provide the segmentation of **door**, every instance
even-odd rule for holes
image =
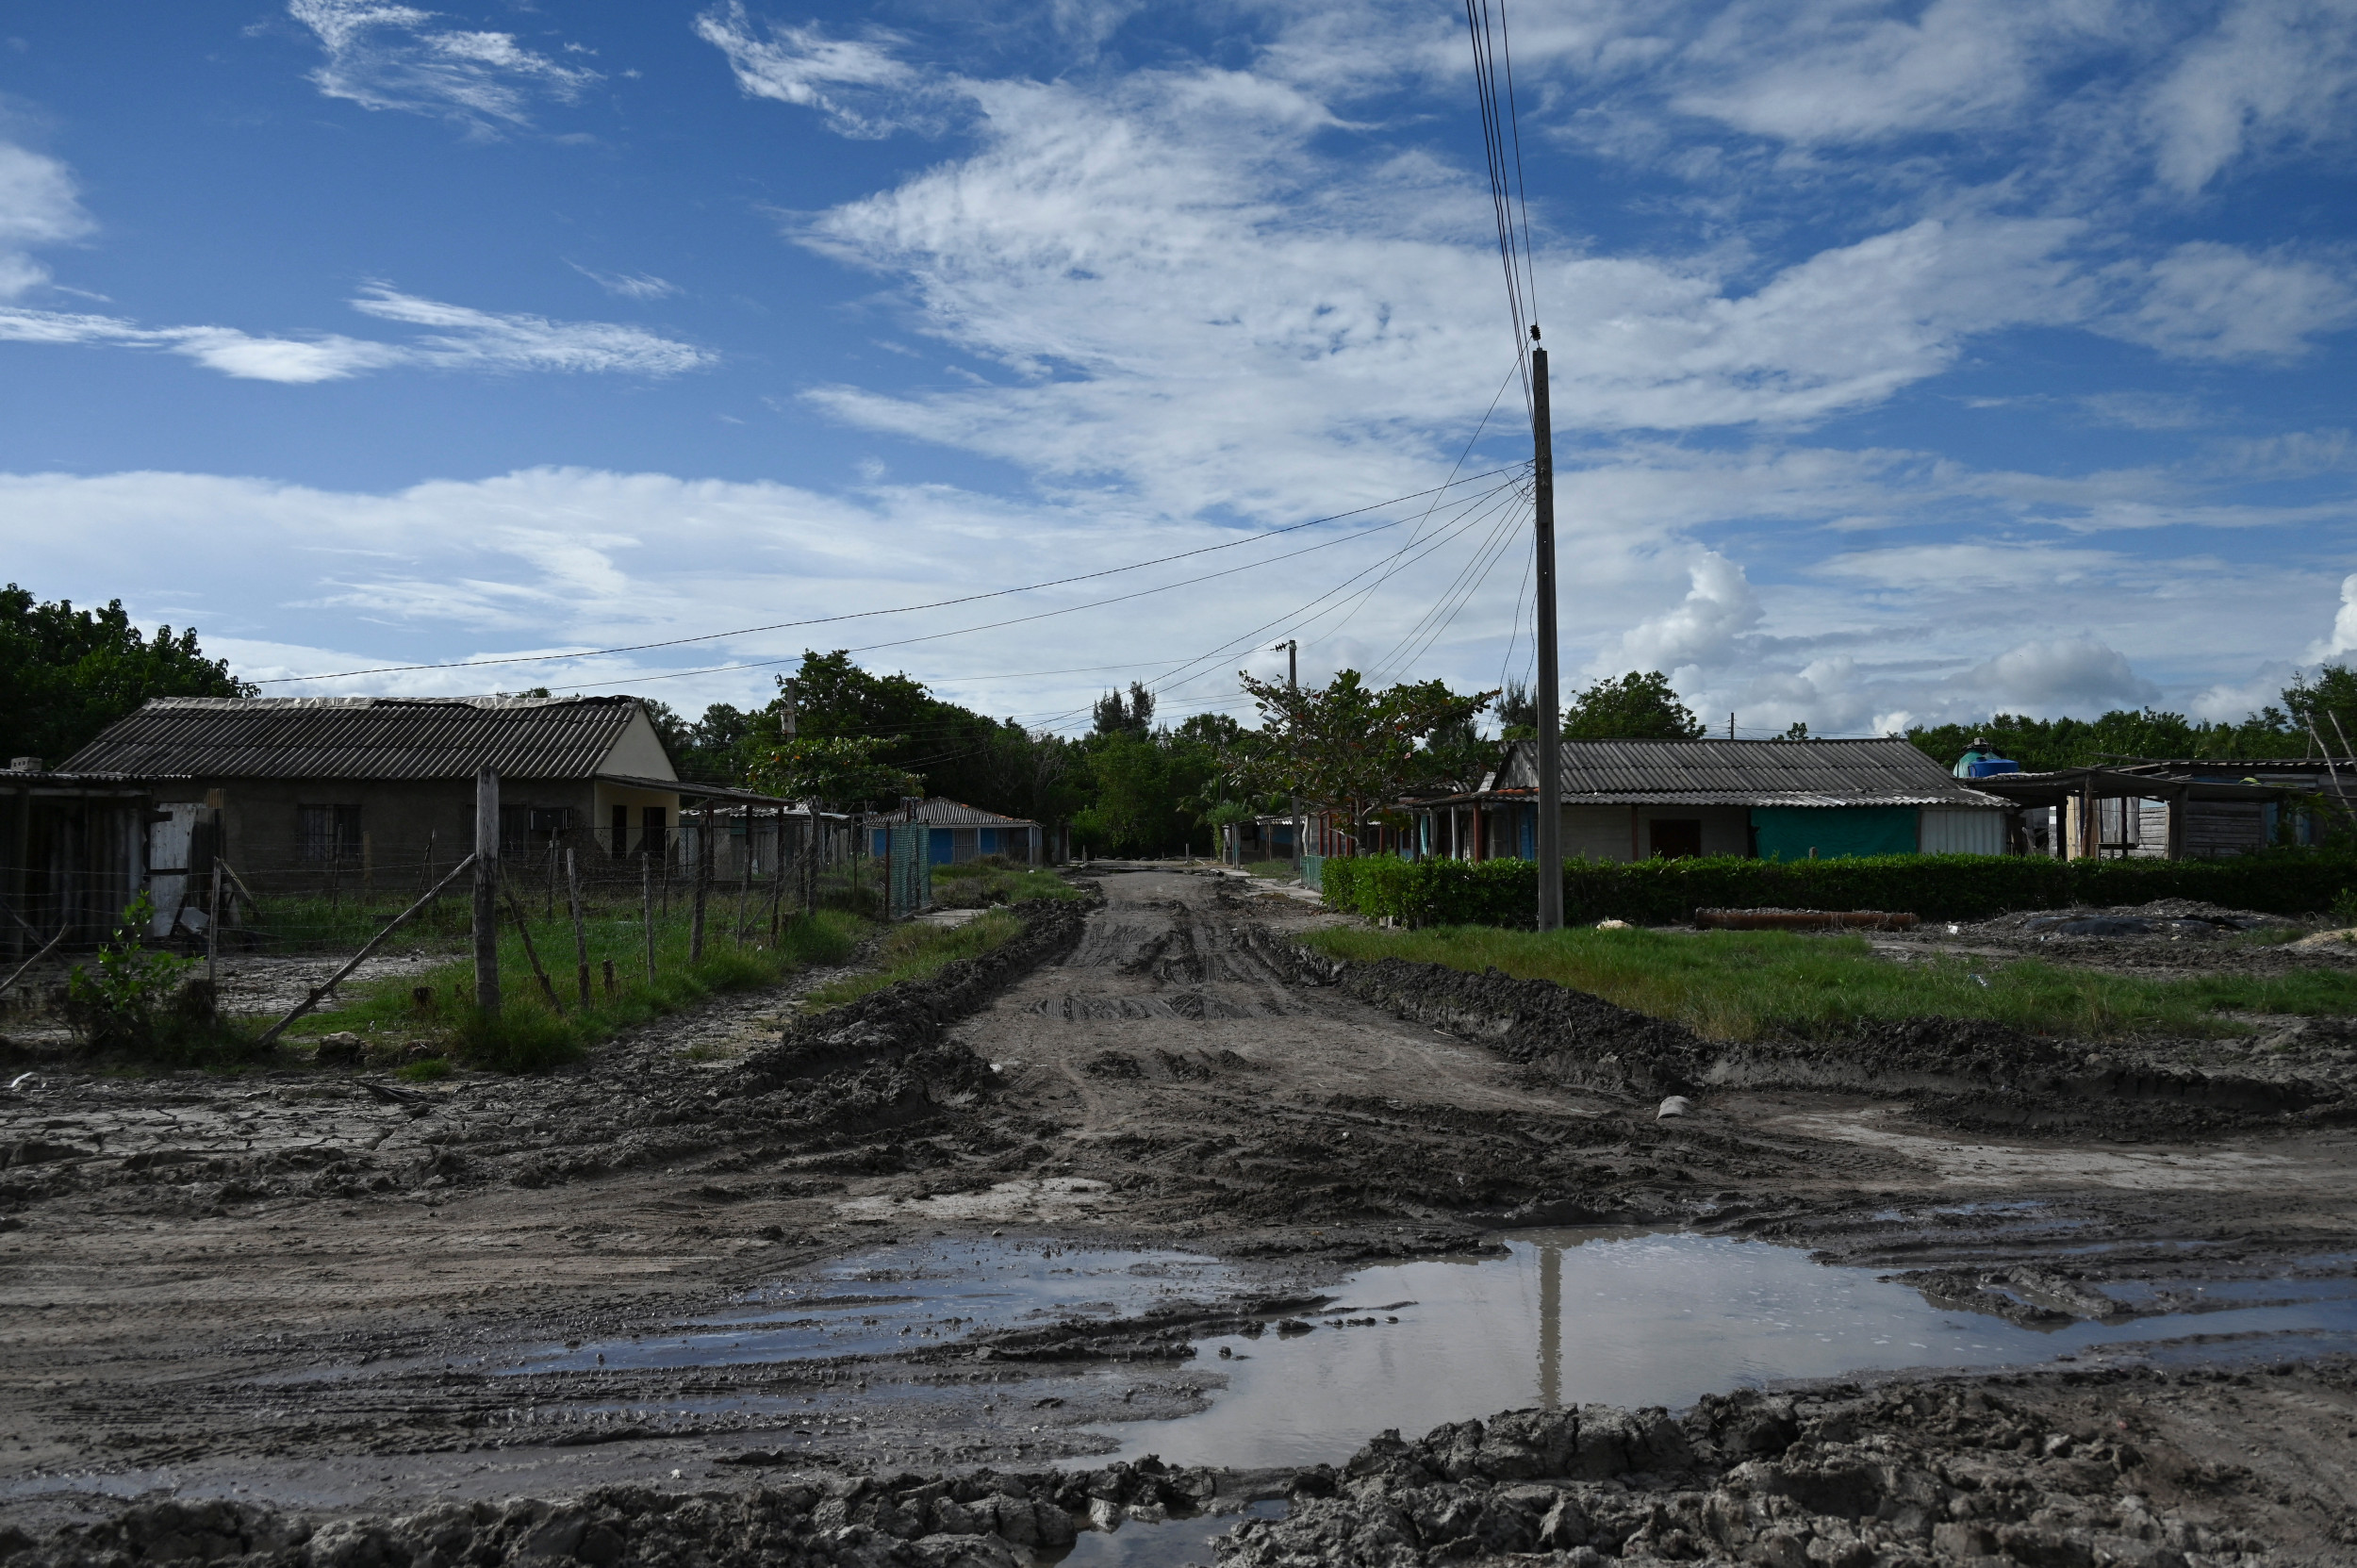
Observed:
[[[150,822],[148,850],[149,887],[155,912],[150,934],[160,937],[169,934],[176,922],[199,932],[204,928],[206,893],[191,887],[190,878],[197,826],[208,812],[202,802],[162,802],[158,807],[167,819]],[[184,900],[193,900],[193,906],[183,910]]]
[[[1651,857],[1671,859],[1701,856],[1703,848],[1703,825],[1701,819],[1657,819],[1649,822]]]

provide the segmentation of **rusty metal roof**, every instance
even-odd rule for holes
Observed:
[[[1561,743],[1562,797],[1566,804],[1663,804],[1833,807],[1884,805],[2004,807],[2010,802],[1969,786],[1904,739],[1837,740],[1705,740],[1574,741]],[[1513,742],[1488,792],[1528,793],[1536,789],[1536,743]]]
[[[486,762],[509,779],[587,780],[594,776],[638,708],[630,697],[400,699],[341,698],[158,698],[119,721],[67,760],[63,770],[224,778],[331,779],[352,781],[450,780],[470,778]]]

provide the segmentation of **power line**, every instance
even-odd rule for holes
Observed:
[[[1232,548],[1357,516],[1519,469],[1517,463],[1424,490],[1225,542],[1074,576],[913,605],[843,614],[615,647],[565,652],[384,667],[311,675],[271,678],[255,685],[286,684],[436,669],[479,668],[595,657],[684,645],[789,629],[943,608],[1083,582]],[[889,643],[870,647],[898,646]]]

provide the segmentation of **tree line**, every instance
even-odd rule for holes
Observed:
[[[1526,685],[1461,693],[1435,681],[1371,688],[1354,669],[1300,690],[1238,674],[1260,721],[1250,728],[1221,713],[1160,722],[1154,692],[1141,683],[1098,698],[1088,733],[1066,737],[942,700],[912,675],[865,670],[841,650],[807,652],[762,707],[715,703],[692,719],[657,701],[641,700],[684,779],[750,786],[845,810],[886,807],[907,795],[944,796],[1005,816],[1071,826],[1075,843],[1105,855],[1150,854],[1211,845],[1223,824],[1284,812],[1294,797],[1355,819],[1411,793],[1475,790],[1501,760],[1503,742],[1535,736],[1538,710]],[[116,601],[98,610],[41,602],[12,583],[0,598],[0,756],[39,755],[54,765],[153,696],[253,696],[257,689],[203,653],[193,629],[141,634]],[[1946,767],[1978,739],[2036,772],[2124,758],[2296,758],[2322,747],[2344,756],[2357,733],[2357,671],[2329,664],[2238,723],[2193,721],[2175,712],[2114,710],[2091,720],[1994,714],[1982,722],[1910,728],[1905,736]],[[1701,739],[1707,732],[1661,671],[1632,671],[1598,680],[1574,695],[1561,717],[1565,739]]]

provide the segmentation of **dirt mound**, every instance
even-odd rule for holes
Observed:
[[[1911,1096],[1918,1112],[1961,1128],[2145,1127],[2200,1131],[2300,1114],[2330,1118],[2353,1100],[2340,1074],[2291,1072],[2262,1065],[2250,1069],[2202,1070],[2145,1059],[2130,1048],[2096,1056],[2085,1043],[2029,1035],[1987,1020],[1926,1017],[1871,1024],[1838,1037],[1727,1044],[1552,982],[1390,959],[1369,964],[1343,963],[1259,930],[1244,939],[1301,983],[1330,985],[1393,1014],[1485,1043],[1549,1083],[1641,1098],[1714,1088],[1814,1088]]]
[[[2191,1560],[2323,1561],[2302,1550],[2279,1558],[2280,1529],[2312,1551],[2317,1531],[2285,1508],[2253,1530],[2210,1492],[2206,1467],[2167,1447],[2136,1406],[2170,1380],[2165,1374],[2098,1375],[2122,1413],[2102,1418],[2107,1403],[2050,1385],[2018,1396],[1979,1379],[1821,1389],[1797,1398],[1749,1393],[1706,1398],[1680,1420],[1659,1409],[1526,1411],[1438,1428],[1418,1442],[1389,1434],[1364,1446],[1342,1470],[1302,1477],[1288,1518],[1243,1525],[1222,1547],[1222,1568],[1287,1568],[1299,1563],[1384,1562],[1397,1567],[1529,1560],[1514,1554],[1546,1552],[1558,1564],[1739,1561],[1783,1565],[1920,1563],[2184,1564]],[[2346,1362],[2298,1375],[2340,1392],[2349,1385]]]

